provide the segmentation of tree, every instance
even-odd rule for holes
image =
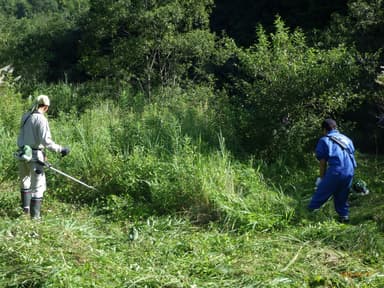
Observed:
[[[278,157],[282,155],[286,157],[302,155],[318,134],[318,128],[322,119],[329,116],[336,117],[340,116],[342,112],[351,109],[351,104],[362,97],[357,92],[360,69],[352,53],[342,46],[327,50],[322,50],[308,47],[303,33],[298,30],[291,33],[282,20],[278,17],[275,22],[275,33],[268,35],[260,25],[257,34],[258,42],[247,49],[241,49],[234,59],[234,71],[227,74],[227,81],[223,82],[223,88],[229,93],[229,101],[233,111],[235,127],[242,146],[248,152],[266,155],[269,159]]]
[[[10,14],[4,15],[0,13],[0,63],[6,64],[11,63],[19,75],[28,82],[41,81],[54,81],[71,78],[78,77],[77,62],[77,50],[78,40],[80,36],[77,27],[77,20],[86,9],[86,0],[78,1],[78,9],[70,10],[74,7],[58,6],[57,1],[51,0],[32,1],[22,0],[14,0],[9,2],[0,0],[0,7],[4,7]]]
[[[367,1],[365,0],[352,0],[348,2],[348,11],[347,15],[343,15],[336,13],[333,15],[330,27],[321,33],[323,37],[320,39],[327,45],[336,45],[339,43],[344,43],[348,45],[356,45],[359,51],[364,52],[375,52],[384,47],[384,1],[380,0]]]
[[[172,85],[190,77],[197,79],[205,76],[202,69],[214,49],[214,35],[209,32],[208,27],[210,8],[213,2],[212,0],[185,1],[171,0],[155,0],[109,1],[93,0],[90,3],[90,10],[82,25],[84,34],[81,49],[81,62],[87,73],[93,77],[110,77],[132,81],[139,85],[150,99],[152,87]]]
[[[57,0],[0,0],[0,11],[9,17],[9,16],[13,16],[19,19],[25,17],[31,18],[35,15],[41,13],[58,12],[59,7]]]
[[[76,25],[74,19],[68,18],[62,15],[56,14],[44,14],[37,15],[30,19],[26,18],[16,19],[7,19],[8,26],[2,28],[7,38],[0,40],[0,63],[12,63],[18,74],[22,76],[24,80],[28,82],[41,81],[54,81],[58,79],[64,79],[66,73],[71,75],[74,70],[74,66],[76,63],[76,48],[77,42]]]

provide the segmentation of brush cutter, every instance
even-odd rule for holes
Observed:
[[[93,190],[98,191],[96,188],[85,183],[55,168],[49,163],[38,160],[36,160],[36,164],[37,162],[38,164],[46,167],[51,170],[55,172],[72,180],[73,181],[86,187]],[[38,171],[34,171],[37,173],[42,172],[37,170]]]

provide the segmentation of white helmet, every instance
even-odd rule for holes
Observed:
[[[50,101],[48,96],[44,95],[40,95],[36,98],[35,103],[36,101],[36,105],[44,105],[48,106],[50,105]]]

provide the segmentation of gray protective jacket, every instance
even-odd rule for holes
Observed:
[[[25,145],[29,145],[33,149],[41,149],[46,148],[51,151],[56,152],[60,152],[63,147],[55,143],[52,139],[50,130],[47,118],[41,113],[37,111],[32,112],[28,112],[23,115],[21,121],[20,130],[17,142],[18,147],[21,147]]]

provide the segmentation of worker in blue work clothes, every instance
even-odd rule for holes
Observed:
[[[349,213],[348,196],[352,183],[355,169],[357,165],[354,155],[355,149],[352,141],[346,136],[340,133],[337,129],[337,124],[335,120],[328,118],[322,122],[323,137],[320,138],[316,147],[316,157],[319,161],[319,176],[316,181],[316,189],[308,206],[311,211],[318,209],[333,195],[334,206],[336,211],[339,216],[339,221],[344,223],[349,221]]]

